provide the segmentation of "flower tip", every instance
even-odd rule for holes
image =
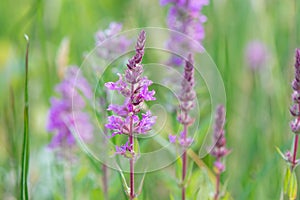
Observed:
[[[139,40],[143,40],[141,41],[145,40],[146,36],[146,32],[143,30],[142,29],[139,35]]]
[[[189,53],[188,56],[188,62],[193,65],[194,61],[192,53]]]
[[[300,50],[298,47],[296,50],[295,57],[295,61],[296,59],[295,64],[295,66],[298,70],[300,67]]]
[[[113,85],[114,85],[113,82],[108,82],[103,85],[108,89],[110,89],[114,88]]]
[[[296,55],[300,55],[300,48],[296,48]]]

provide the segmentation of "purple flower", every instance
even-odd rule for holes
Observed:
[[[77,67],[69,67],[63,80],[60,84],[57,85],[56,90],[60,95],[60,98],[53,97],[50,101],[51,103],[51,107],[48,115],[47,130],[56,133],[53,137],[49,145],[50,148],[62,148],[65,146],[73,147],[75,143],[75,139],[72,133],[77,132],[81,138],[85,141],[90,141],[92,138],[92,133],[94,128],[90,121],[90,116],[83,110],[86,106],[86,101],[91,100],[92,96],[92,91],[88,83],[82,75]]]
[[[129,136],[128,142],[124,145],[116,148],[116,154],[119,154],[128,157],[128,153],[130,151],[132,158],[136,152],[133,152],[132,148],[133,144],[133,139],[134,135],[141,134],[145,134],[152,129],[152,127],[155,123],[156,117],[152,115],[150,111],[141,114],[141,119],[137,113],[140,113],[142,104],[146,101],[150,101],[155,100],[154,96],[155,92],[154,90],[149,91],[149,86],[153,83],[148,78],[142,76],[143,72],[143,65],[141,64],[144,53],[144,49],[146,36],[144,31],[142,31],[139,36],[137,42],[135,49],[136,49],[136,53],[132,58],[128,60],[127,67],[124,75],[118,74],[119,80],[115,82],[109,82],[105,84],[106,88],[110,90],[115,90],[125,97],[124,105],[119,105],[111,104],[107,109],[113,111],[116,115],[108,117],[108,122],[105,127],[113,131],[112,136],[119,134],[124,134]]]
[[[293,144],[293,154],[289,151],[284,155],[283,156],[285,160],[290,166],[292,171],[297,167],[300,161],[297,158],[298,145],[299,141],[300,125],[300,112],[299,114],[300,108],[300,58],[300,49],[296,49],[295,56],[295,65],[294,63],[295,70],[295,74],[294,79],[292,82],[292,86],[293,92],[291,96],[293,101],[293,105],[290,108],[290,112],[293,117],[295,117],[290,123],[290,127],[293,133],[294,132],[295,134]]]
[[[153,128],[151,127],[155,124],[156,120],[156,116],[152,116],[151,112],[149,111],[148,111],[144,114],[143,112],[141,120],[139,122],[134,129],[136,132],[137,133],[141,134],[145,134]]]
[[[175,143],[177,141],[182,147],[186,148],[191,145],[192,141],[193,141],[191,137],[190,139],[187,134],[187,127],[193,123],[194,119],[190,117],[189,113],[194,107],[194,100],[196,96],[196,94],[194,90],[194,69],[193,62],[194,62],[191,54],[189,54],[188,59],[186,62],[184,70],[183,78],[181,84],[181,91],[179,95],[180,105],[179,107],[180,109],[177,119],[184,127],[184,131],[181,132],[180,136],[177,137],[172,135],[169,135],[169,139],[171,143]]]
[[[225,109],[223,105],[219,105],[216,110],[215,123],[214,128],[213,143],[214,145],[211,151],[211,156],[212,154],[215,158],[216,157],[215,167],[221,172],[224,171],[220,169],[225,169],[225,167],[220,167],[221,159],[231,152],[226,148],[226,141],[224,128],[225,120]]]
[[[169,134],[169,139],[170,143],[178,143],[181,147],[186,148],[190,146],[192,144],[193,140],[192,138],[188,137],[187,136],[185,132],[183,132],[185,131],[181,132],[180,136],[176,136],[176,135]]]
[[[127,141],[126,144],[119,146],[114,147],[116,148],[115,154],[118,154],[128,158],[131,158],[132,156],[133,150],[132,146],[129,145]]]
[[[187,136],[186,132],[182,131],[184,132],[181,132],[180,137],[178,139],[179,143],[182,147],[186,148],[190,146],[192,144],[193,140],[192,138],[188,137]]]
[[[218,161],[215,161],[214,163],[215,171],[216,169],[217,173],[221,173],[225,171],[225,166],[222,162]]]
[[[125,117],[129,114],[130,110],[130,109],[127,104],[128,104],[129,100],[127,97],[126,101],[128,102],[124,102],[124,105],[122,105],[110,104],[107,110],[112,111],[119,116],[124,117]]]
[[[180,102],[180,108],[181,112],[178,116],[178,121],[183,124],[191,124],[194,120],[189,116],[188,112],[194,108],[194,100],[196,96],[196,94],[194,90],[194,69],[193,62],[194,62],[191,54],[189,54],[188,59],[186,62],[184,70],[184,77],[181,83],[181,92],[179,96]]]
[[[170,3],[172,5],[169,10],[167,22],[168,28],[182,33],[186,35],[192,39],[197,41],[201,44],[205,36],[205,31],[203,27],[203,23],[207,20],[205,16],[201,13],[202,7],[209,4],[209,0],[161,0],[160,3],[163,7],[164,6]],[[177,33],[172,33],[169,40],[167,44],[168,49],[172,51],[179,52],[183,55],[181,56],[186,56],[186,52],[201,52],[203,48],[200,48],[193,42],[182,37]],[[177,65],[181,65],[183,60],[177,56],[172,56],[170,60],[170,64]]]
[[[214,197],[215,199],[219,199],[220,191],[220,177],[221,173],[225,171],[225,165],[222,161],[222,157],[223,158],[231,152],[226,148],[226,141],[224,128],[225,120],[225,109],[223,105],[219,105],[216,109],[215,122],[214,126],[213,143],[213,147],[210,153],[211,153],[212,156],[216,157],[216,159],[214,163],[214,169],[216,176],[216,189]]]
[[[118,81],[114,82],[109,82],[105,83],[105,87],[106,87],[110,90],[116,90],[120,92],[120,93],[126,97],[129,97],[130,93],[130,89],[129,89],[127,84],[123,79],[122,75],[118,73],[119,79]]]
[[[114,133],[113,131],[112,136],[114,136],[118,134],[123,134],[124,132],[128,133],[128,129],[126,126],[125,128],[124,119],[122,117],[116,116],[109,116],[108,119],[108,123],[104,126],[108,129],[114,130]],[[127,131],[124,130],[126,130],[127,128]]]
[[[170,143],[176,143],[177,137],[176,135],[169,134],[169,139]]]
[[[265,65],[266,65],[269,55],[269,53],[266,46],[260,41],[255,40],[248,43],[246,48],[245,55],[246,60],[247,64],[252,70],[256,70],[261,68]]]
[[[300,133],[300,120],[299,116],[300,104],[300,65],[300,49],[296,49],[295,62],[295,66],[294,64],[295,70],[295,77],[292,83],[292,87],[294,91],[292,94],[292,99],[294,103],[291,107],[290,109],[290,113],[295,117],[296,117],[290,124],[291,130],[295,133],[297,134]]]
[[[131,43],[125,36],[123,36],[117,35],[121,32],[122,28],[122,24],[114,22],[110,23],[109,28],[103,31],[104,30],[99,30],[95,35],[95,39],[97,48],[97,52],[100,57],[106,60],[110,60],[117,56],[121,54],[119,53],[123,53],[127,50]],[[111,37],[116,37],[112,40],[105,41],[108,39],[113,38]]]

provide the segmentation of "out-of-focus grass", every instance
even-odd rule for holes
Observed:
[[[239,0],[212,0],[209,6],[204,8],[204,12],[207,16],[205,47],[216,63],[223,77],[227,96],[227,117],[226,130],[228,145],[232,150],[227,160],[227,169],[222,178],[229,181],[228,190],[235,199],[279,199],[285,164],[276,153],[275,145],[284,150],[290,147],[292,135],[288,125],[291,118],[288,110],[290,103],[290,84],[293,75],[294,49],[300,46],[300,22],[299,18],[300,4],[296,1],[266,0],[243,1]],[[119,21],[124,23],[125,29],[147,26],[165,27],[166,8],[161,8],[157,1],[117,0],[85,1],[57,0],[51,1],[33,0],[1,1],[0,12],[0,96],[1,120],[0,133],[1,141],[11,140],[9,136],[16,130],[22,130],[22,107],[24,70],[22,70],[24,50],[23,34],[27,32],[31,39],[31,62],[29,86],[31,111],[30,115],[31,139],[31,147],[30,194],[33,199],[63,199],[63,186],[59,177],[63,173],[60,166],[45,148],[51,137],[45,130],[45,124],[50,96],[54,94],[54,86],[59,80],[55,63],[56,55],[60,43],[65,36],[70,37],[70,64],[80,64],[83,59],[83,52],[91,50],[94,46],[94,34],[97,29],[107,27],[110,21]],[[101,187],[101,176],[80,152],[81,165],[71,169],[74,180],[73,186],[78,199],[97,196]],[[147,174],[142,199],[165,199],[177,189],[173,165],[160,171]],[[0,188],[1,200],[15,195],[16,177],[11,156],[15,155],[9,151],[12,143],[2,142],[0,149],[0,173],[1,179]],[[267,45],[272,58],[262,70],[253,72],[246,65],[244,58],[245,45],[251,39],[259,39]],[[110,191],[112,199],[125,199],[117,172],[111,170]],[[9,91],[10,85],[13,89],[15,96],[16,119],[9,118],[11,110],[7,108],[10,104]],[[208,166],[212,166],[213,159],[207,156],[204,160]],[[198,174],[199,169],[195,164],[194,169]],[[189,186],[197,188],[196,182]],[[15,143],[21,145],[20,140]]]

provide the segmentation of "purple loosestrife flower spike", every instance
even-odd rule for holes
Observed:
[[[293,150],[293,154],[292,154],[288,151],[289,152],[285,155],[285,159],[291,166],[291,170],[292,170],[299,164],[299,160],[296,160],[297,155],[299,138],[300,128],[300,112],[299,114],[300,108],[300,49],[296,49],[295,58],[295,66],[294,64],[295,70],[295,77],[292,83],[292,86],[293,92],[291,96],[294,103],[290,108],[290,114],[296,118],[290,123],[290,127],[293,133],[294,132],[295,134],[294,139]]]
[[[203,23],[206,22],[206,17],[201,13],[202,7],[209,4],[209,0],[161,0],[160,2],[162,6],[164,6],[170,3],[172,5],[169,10],[167,22],[168,28],[185,34],[192,39],[197,41],[201,44],[205,36],[205,32],[204,30]],[[185,56],[185,51],[194,52],[201,52],[203,48],[196,47],[194,43],[182,38],[178,33],[174,33],[170,35],[170,39],[167,44],[167,47],[172,51],[179,51]],[[182,60],[174,55],[170,60],[170,64],[177,65],[177,66],[182,64]]]
[[[143,59],[146,36],[146,32],[142,31],[140,32],[135,48],[135,54],[132,58],[128,60],[127,68],[124,75],[119,74],[119,80],[115,82],[109,82],[104,85],[110,90],[116,90],[125,97],[124,105],[110,105],[108,109],[114,112],[117,115],[110,116],[106,125],[106,128],[113,130],[112,136],[119,134],[128,135],[128,140],[125,145],[116,146],[116,153],[130,159],[130,191],[129,196],[131,200],[135,198],[136,195],[134,191],[134,162],[137,158],[138,152],[134,152],[134,137],[139,134],[145,134],[150,131],[156,120],[156,117],[152,115],[150,111],[143,113],[141,119],[138,114],[141,113],[141,107],[144,102],[155,100],[155,90],[149,91],[148,87],[153,83],[146,76],[142,77],[143,72],[142,57]]]
[[[194,108],[194,100],[196,96],[196,94],[194,90],[194,69],[193,62],[194,62],[191,54],[189,54],[188,59],[186,62],[184,70],[184,77],[181,83],[181,92],[179,96],[180,102],[180,111],[181,111],[178,117],[178,121],[182,124],[184,125],[188,125],[192,123],[193,119],[189,116],[189,111]]]
[[[179,96],[180,103],[179,108],[177,119],[181,124],[187,127],[193,123],[194,119],[190,117],[189,112],[194,108],[195,104],[194,99],[195,101],[196,94],[194,90],[195,81],[194,80],[194,63],[193,58],[191,54],[188,54],[188,59],[185,64],[183,79],[181,83],[181,90]],[[171,143],[175,143],[177,138],[179,144],[183,147],[186,148],[192,143],[192,139],[187,137],[187,131],[182,131],[184,132],[181,132],[180,136],[171,135],[170,133],[169,138],[169,139]]]
[[[141,120],[137,115],[140,111],[141,106],[144,101],[150,101],[155,100],[155,96],[154,98],[155,90],[149,91],[148,88],[152,83],[148,78],[142,75],[143,71],[143,67],[141,63],[144,54],[144,50],[146,35],[144,31],[142,31],[139,36],[135,47],[136,51],[135,55],[130,59],[128,61],[127,68],[125,71],[125,75],[118,74],[119,80],[115,82],[108,82],[104,85],[110,90],[116,90],[125,97],[124,105],[117,105],[113,104],[109,105],[108,110],[112,111],[117,115],[110,116],[105,127],[114,131],[112,135],[113,137],[117,134],[123,134],[128,135],[130,130],[130,122],[132,118],[133,130],[135,134],[145,134],[150,131],[155,122],[156,117],[152,115],[150,111],[148,111],[142,115]]]
[[[300,106],[300,49],[296,49],[296,54],[295,59],[296,57],[295,64],[295,77],[292,83],[293,92],[292,94],[292,98],[294,102],[290,109],[290,112],[295,118],[291,123],[290,125],[293,132],[297,134],[300,133],[300,112],[299,114]]]
[[[183,126],[183,130],[179,136],[169,134],[169,139],[171,143],[177,143],[183,148],[182,161],[182,175],[181,182],[184,183],[186,178],[187,168],[187,149],[192,143],[192,138],[188,137],[188,128],[195,120],[189,116],[189,112],[193,109],[194,105],[194,100],[196,96],[194,89],[195,82],[194,81],[194,63],[193,59],[192,54],[188,54],[188,59],[185,64],[184,70],[183,79],[181,83],[181,90],[179,96],[180,103],[178,116],[177,119]],[[182,200],[185,200],[186,192],[186,184],[182,185]]]
[[[226,147],[226,141],[224,128],[225,120],[225,109],[223,105],[220,105],[217,107],[215,121],[213,140],[214,138],[213,142],[215,146],[213,148],[211,152],[211,154],[217,158],[217,160],[220,159],[228,154],[229,152]]]
[[[50,148],[64,148],[66,144],[69,147],[73,147],[75,143],[75,139],[73,136],[72,131],[77,131],[83,140],[88,141],[92,140],[92,133],[94,128],[90,121],[90,117],[88,113],[84,112],[84,109],[86,105],[86,100],[90,100],[92,97],[92,90],[90,86],[86,80],[82,75],[77,67],[68,67],[64,78],[61,83],[57,85],[56,90],[60,95],[60,99],[55,97],[51,98],[51,107],[49,111],[48,119],[47,130],[51,132],[56,132],[56,135],[52,139],[49,145]]]
[[[216,110],[215,123],[214,127],[213,142],[214,145],[211,151],[211,156],[212,154],[215,158],[216,156],[216,161],[214,163],[214,170],[216,174],[216,190],[214,198],[215,200],[219,199],[220,185],[220,175],[224,170],[225,172],[225,166],[223,162],[222,163],[222,158],[229,154],[230,151],[226,148],[226,141],[224,128],[225,120],[225,109],[223,105],[219,105]]]

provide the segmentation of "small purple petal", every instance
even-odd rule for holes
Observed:
[[[176,143],[177,136],[175,135],[169,134],[169,139],[170,143]]]
[[[156,120],[156,116],[152,116],[151,112],[149,111],[147,111],[146,114],[142,114],[142,118],[136,127],[136,129],[135,127],[137,133],[144,134],[151,130],[153,125],[155,124]]]
[[[217,161],[213,163],[215,164],[214,165],[218,173],[224,172],[225,171],[225,167],[223,163],[218,161]]]

